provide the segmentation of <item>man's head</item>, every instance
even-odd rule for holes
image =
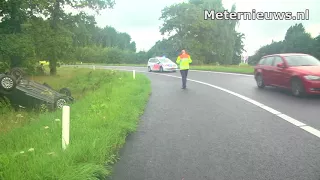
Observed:
[[[187,52],[183,49],[181,52],[181,54],[185,54]]]

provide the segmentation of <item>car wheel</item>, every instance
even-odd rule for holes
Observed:
[[[160,72],[163,72],[163,67],[161,66],[160,68]]]
[[[0,86],[3,90],[7,91],[11,91],[15,88],[17,84],[16,85],[16,80],[14,76],[8,75],[2,75],[4,76],[0,76]]]
[[[152,71],[149,65],[148,67],[148,72],[151,72]]]
[[[301,80],[299,79],[293,79],[291,82],[291,89],[292,95],[296,96],[297,97],[302,97],[305,93],[304,87]]]
[[[67,96],[71,96],[72,95],[70,90],[67,88],[63,88],[59,90],[59,93],[63,94]]]
[[[62,97],[59,98],[58,97],[55,103],[55,107],[58,109],[62,109],[63,107],[64,106],[68,104],[67,102],[68,102],[66,98]]]
[[[24,75],[24,71],[22,69],[18,68],[12,68],[9,73],[9,74],[13,76],[18,80],[22,79]]]
[[[263,79],[261,74],[258,74],[256,77],[256,81],[258,88],[264,88],[265,86]]]

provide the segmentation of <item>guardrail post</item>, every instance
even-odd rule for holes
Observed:
[[[63,106],[62,113],[62,146],[63,150],[65,150],[69,144],[70,134],[70,107],[68,106]]]

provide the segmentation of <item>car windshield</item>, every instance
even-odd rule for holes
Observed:
[[[320,66],[320,61],[314,57],[309,55],[297,55],[293,56],[287,56],[286,59],[289,66]]]
[[[172,61],[171,60],[167,58],[164,58],[159,60],[163,63],[171,63]]]

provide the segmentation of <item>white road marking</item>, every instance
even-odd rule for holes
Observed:
[[[227,93],[233,95],[246,101],[252,104],[265,110],[270,113],[271,113],[288,122],[306,131],[307,132],[320,138],[320,131],[297,120],[272,108],[254,100],[248,97],[244,96],[232,91],[225,89],[221,87],[217,86],[207,83],[200,81],[190,79],[186,79],[189,81],[194,82],[212,87],[218,89]],[[152,74],[158,75],[171,77],[181,79],[181,77],[176,76],[172,75],[156,73],[154,73]],[[131,71],[133,70],[123,69],[115,69],[114,70],[127,71]],[[143,71],[137,71],[136,69],[136,72],[149,73],[151,72]],[[109,68],[105,68],[106,66],[104,66],[105,70]]]
[[[275,115],[277,115],[282,114],[282,113],[274,109],[267,106],[260,106],[260,108],[264,109],[269,112]]]
[[[278,114],[277,116],[283,119],[284,120],[285,120],[294,125],[300,127],[301,126],[305,126],[307,125],[291,117],[284,114]]]
[[[319,139],[320,137],[320,131],[312,127],[308,126],[301,126],[303,127],[299,127],[310,133],[318,137]]]

